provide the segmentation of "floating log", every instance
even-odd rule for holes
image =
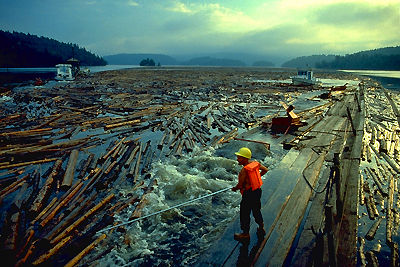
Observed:
[[[12,207],[19,211],[21,211],[22,205],[24,204],[25,200],[28,195],[26,191],[27,191],[28,187],[28,183],[26,182],[24,182],[20,189],[18,193],[15,197],[13,202]]]
[[[31,176],[28,174],[26,175],[20,179],[19,179],[13,183],[2,190],[0,192],[0,204],[1,202],[5,196],[15,191],[21,186],[23,185],[23,183]]]
[[[363,176],[360,171],[359,189],[359,193],[360,205],[362,205],[362,207],[365,203],[364,194],[363,187],[364,181]]]
[[[58,199],[57,197],[54,197],[46,207],[38,214],[34,220],[32,220],[31,225],[34,225],[37,221],[41,219],[41,217],[45,214],[51,209]]]
[[[79,226],[79,224],[85,220],[91,215],[99,209],[110,201],[114,196],[114,194],[111,194],[109,195],[86,213],[86,214],[81,217],[56,237],[52,240],[51,239],[51,244],[56,244],[78,226]]]
[[[26,233],[25,241],[22,246],[19,250],[19,252],[17,253],[15,258],[18,259],[26,249],[32,240],[34,236],[35,232],[33,228],[31,226]]]
[[[109,130],[115,128],[117,128],[125,126],[129,126],[137,124],[141,122],[141,120],[139,119],[133,119],[135,120],[128,121],[117,123],[105,125],[104,128],[105,130]]]
[[[52,159],[47,159],[32,161],[19,163],[4,165],[5,166],[0,166],[0,169],[7,169],[19,167],[31,165],[41,164],[49,162],[55,161],[58,159],[56,158],[50,158]]]
[[[146,198],[146,194],[144,194],[141,199],[139,203],[136,207],[134,211],[130,217],[129,220],[135,219],[141,217],[142,210],[143,208],[147,203],[148,202]]]
[[[8,137],[6,138],[13,137],[19,137],[23,136],[24,137],[34,135],[45,132],[46,134],[51,132],[52,130],[52,128],[41,128],[43,129],[38,129],[26,130],[22,131],[10,132],[0,133],[0,137]]]
[[[16,252],[18,240],[18,230],[21,218],[21,214],[20,212],[16,212],[10,216],[10,220],[8,224],[9,225],[9,229],[7,231],[3,246],[3,250],[9,251]]]
[[[102,234],[94,241],[77,255],[67,263],[64,267],[72,267],[77,265],[82,258],[86,255],[103,240],[108,236],[106,234]]]
[[[79,151],[75,149],[71,152],[66,170],[64,176],[62,184],[62,188],[67,188],[71,187],[72,183],[74,178],[76,165],[79,154]]]
[[[394,242],[392,240],[393,220],[393,212],[392,212],[394,197],[394,178],[395,177],[391,176],[389,182],[387,199],[386,216],[386,243],[390,245]]]
[[[127,137],[125,137],[120,140],[120,141],[116,143],[116,145],[103,156],[100,158],[101,162],[103,162],[107,160],[114,152],[117,148],[118,149],[126,138]]]
[[[74,218],[75,217],[85,208],[90,205],[90,204],[94,199],[97,195],[93,192],[92,194],[83,201],[68,214],[65,218],[52,228],[52,230],[44,237],[48,240],[52,239],[63,229],[70,225]]]
[[[383,156],[383,157],[392,168],[398,173],[400,173],[400,166],[392,159],[385,153],[380,154]]]
[[[360,243],[359,252],[361,264],[361,266],[366,266],[367,263],[366,258],[364,251],[365,247],[365,241],[362,237],[358,237],[359,245]]]
[[[36,260],[31,263],[34,265],[38,265],[46,261],[55,254],[66,244],[72,239],[72,236],[68,236],[59,242],[51,249],[46,253],[41,256]]]
[[[374,223],[368,231],[366,235],[365,236],[366,239],[369,240],[373,240],[376,233],[383,219],[383,217],[379,217]]]
[[[137,144],[126,161],[124,165],[125,168],[128,168],[130,166],[138,151],[140,146],[138,145]]]
[[[386,190],[384,189],[382,184],[378,177],[376,176],[375,172],[371,170],[371,169],[367,167],[366,169],[370,177],[372,177],[372,178],[377,186],[381,194],[386,197],[388,195]]]
[[[46,197],[47,198],[51,191],[55,178],[58,173],[60,169],[62,164],[62,161],[63,160],[59,159],[54,163],[52,171],[48,178],[47,178],[45,183],[39,192],[38,195],[34,201],[32,206],[30,210],[31,212],[38,213],[42,207],[44,203],[43,203]]]
[[[41,125],[34,127],[33,130],[41,129],[42,128],[49,125],[50,123],[54,122],[59,119],[63,117],[65,115],[63,114],[59,115],[58,115],[46,122],[41,124]]]
[[[394,267],[399,266],[400,262],[399,257],[399,247],[398,243],[395,243],[395,242],[390,246],[391,250],[391,263],[390,261],[391,267]]]
[[[83,185],[84,184],[80,181],[76,183],[71,191],[67,196],[60,201],[58,205],[53,208],[52,209],[50,213],[45,217],[43,219],[40,223],[41,226],[43,227],[55,216],[59,209],[61,209],[65,204],[71,200],[80,189]]]
[[[135,184],[137,182],[139,175],[139,170],[141,162],[142,148],[142,143],[140,143],[138,155],[137,160],[135,166],[135,168],[132,168],[128,175],[130,175],[134,177],[134,179],[133,183]],[[134,172],[131,171],[135,170],[134,171]]]
[[[368,265],[366,266],[373,267],[379,267],[379,262],[376,256],[373,251],[368,251],[366,254],[367,259],[368,261]]]
[[[87,172],[93,161],[95,155],[92,153],[91,152],[86,160],[85,160],[83,165],[81,169],[79,175],[78,173],[78,178],[80,178],[80,179],[84,177],[84,176]]]
[[[367,210],[370,220],[375,220],[376,214],[377,209],[376,208],[373,198],[370,191],[369,192],[369,188],[367,192],[366,187],[368,188],[367,182],[365,182],[364,185],[364,189],[367,193],[368,191],[368,196],[364,197]]]

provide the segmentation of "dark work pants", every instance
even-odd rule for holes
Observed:
[[[240,205],[240,220],[241,228],[243,232],[248,233],[250,229],[250,212],[252,212],[255,220],[258,225],[263,224],[263,220],[262,215],[260,210],[261,208],[261,196],[262,192],[260,187],[259,189],[252,191],[251,189],[243,192],[242,199]]]

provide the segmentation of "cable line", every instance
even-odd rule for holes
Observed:
[[[174,206],[160,211],[143,216],[126,222],[122,223],[109,227],[103,229],[97,232],[97,234],[105,232],[115,228],[129,224],[146,218],[165,212],[170,210],[176,208],[186,205],[205,198],[218,194],[231,189],[233,187],[227,187],[229,188],[222,189],[218,191],[202,196]]]

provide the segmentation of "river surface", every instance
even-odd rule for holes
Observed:
[[[384,88],[391,90],[400,91],[400,71],[392,71],[372,70],[341,70],[344,72],[348,72],[353,73],[355,74],[369,77],[381,83]]]

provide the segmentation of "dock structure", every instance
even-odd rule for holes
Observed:
[[[357,266],[357,231],[359,170],[364,127],[364,87],[362,83],[356,90],[346,92],[337,98],[335,102],[323,116],[313,118],[312,122],[300,130],[307,132],[306,136],[300,135],[292,141],[293,147],[282,160],[279,165],[269,172],[264,179],[268,181],[267,186],[263,185],[262,210],[266,232],[265,237],[257,237],[255,225],[251,230],[251,239],[249,244],[233,242],[233,232],[240,232],[239,219],[228,228],[223,237],[202,257],[197,266],[232,266],[238,264],[254,266],[281,266],[285,264],[289,266]]]

